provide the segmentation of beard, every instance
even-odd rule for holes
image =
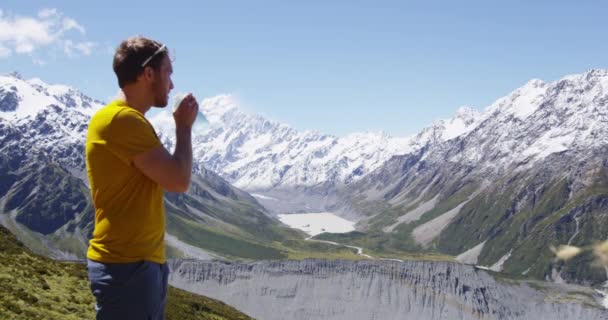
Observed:
[[[154,95],[154,105],[157,107],[163,108],[167,106],[168,104],[168,93],[162,81],[157,79],[152,85],[152,91]]]

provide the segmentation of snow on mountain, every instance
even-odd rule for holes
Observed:
[[[33,117],[41,111],[47,110],[52,106],[58,106],[70,108],[79,113],[90,116],[101,106],[101,102],[95,101],[76,90],[68,86],[60,85],[49,85],[37,78],[26,80],[22,79],[19,74],[14,73],[7,76],[0,76],[0,112],[0,117],[9,120],[25,119],[29,117]]]
[[[392,138],[382,133],[369,133],[353,134],[340,138],[312,131],[300,132],[285,125],[267,120],[257,115],[246,114],[238,108],[238,101],[226,94],[203,100],[201,108],[211,125],[208,129],[194,133],[194,151],[200,164],[235,181],[241,186],[252,188],[267,188],[278,184],[301,185],[312,185],[334,180],[345,181],[356,178],[373,169],[397,152],[404,152],[408,140]],[[47,84],[37,78],[25,80],[18,74],[0,76],[0,117],[9,126],[23,134],[27,140],[32,142],[33,148],[43,154],[55,155],[69,167],[78,170],[83,170],[83,144],[89,119],[103,104],[88,97],[68,86]],[[167,109],[151,119],[169,149],[174,145],[174,124],[171,112]]]
[[[498,100],[489,107],[485,112],[491,114],[500,113],[504,115],[512,115],[520,120],[524,120],[538,109],[546,92],[547,86],[542,80],[534,79],[529,81],[526,85],[516,90],[509,95]]]
[[[608,142],[608,70],[592,70],[583,74],[570,76],[548,84],[535,79],[505,97],[497,100],[480,115],[474,128],[461,136],[461,147],[448,155],[448,161],[466,163],[479,168],[493,168],[504,169],[511,165],[526,168],[554,153],[595,148]],[[446,154],[440,149],[429,153],[425,156],[440,161],[446,160]]]
[[[0,77],[0,86],[2,86],[0,93],[2,96],[0,117],[7,119],[19,119],[34,115],[46,107],[59,102],[53,97],[44,94],[37,90],[25,81],[16,78],[8,77]],[[18,104],[21,107],[17,108]]]
[[[379,227],[388,239],[413,237],[417,244],[448,254],[466,258],[496,270],[558,281],[564,280],[590,284],[606,281],[606,275],[572,267],[587,264],[582,260],[575,260],[563,265],[547,254],[549,244],[566,243],[584,247],[608,234],[602,229],[606,215],[606,167],[605,155],[608,148],[608,70],[592,70],[582,74],[569,76],[550,83],[534,80],[495,102],[473,121],[472,127],[453,139],[428,145],[415,153],[393,157],[378,169],[340,191],[342,209],[360,213],[358,230],[372,233]],[[388,203],[388,209],[378,206],[378,202]],[[434,127],[427,128],[425,132],[433,132]]]
[[[460,107],[454,118],[447,120],[440,120],[444,128],[444,131],[442,137],[445,140],[449,140],[457,137],[467,133],[472,130],[479,119],[481,114],[477,111],[471,108],[467,107]]]
[[[358,179],[377,168],[392,156],[414,151],[424,146],[431,140],[442,141],[456,137],[467,132],[475,122],[479,113],[469,108],[462,108],[453,119],[438,121],[433,127],[414,137],[393,137],[381,132],[370,132],[354,133],[341,137],[324,134],[314,131],[299,131],[287,125],[266,119],[258,115],[249,114],[239,109],[239,102],[231,95],[222,95],[205,99],[201,103],[201,110],[210,122],[209,129],[195,133],[194,142],[194,159],[202,165],[217,172],[237,186],[250,190],[272,189],[272,188],[347,184]],[[170,111],[165,110],[150,119],[168,146],[174,146],[174,124]]]
[[[0,77],[0,139],[1,143],[0,148],[3,152],[15,152],[20,150],[26,154],[37,154],[50,157],[60,163],[78,177],[85,180],[84,145],[89,119],[95,111],[101,108],[103,104],[86,96],[73,88],[61,85],[49,85],[37,78],[25,80],[18,74],[14,73]],[[27,144],[22,143],[27,140]]]
[[[411,153],[426,147],[441,146],[444,142],[457,139],[466,142],[459,152],[450,152],[445,160],[483,166],[504,166],[513,163],[532,163],[554,153],[606,143],[608,117],[606,113],[608,74],[606,70],[592,70],[580,75],[572,75],[548,84],[540,80],[531,80],[527,84],[495,102],[482,113],[466,107],[461,107],[453,118],[437,121],[413,137],[392,137],[382,132],[364,132],[338,137],[314,131],[299,131],[291,127],[242,110],[239,101],[229,95],[221,95],[205,99],[201,103],[201,110],[209,121],[209,127],[194,133],[193,144],[195,159],[199,164],[217,173],[237,186],[249,190],[264,190],[286,187],[334,186],[354,182],[383,165],[390,157]],[[88,118],[103,105],[72,88],[60,85],[49,85],[38,79],[23,80],[19,75],[0,76],[0,117],[15,125],[33,121],[42,114],[59,124],[42,133],[60,135],[79,139],[84,135]],[[174,145],[174,123],[169,107],[150,119],[169,149]],[[426,152],[424,157],[446,157],[443,153]]]
[[[228,95],[220,95],[205,99],[204,102],[201,106],[201,110],[210,122],[221,122],[226,120],[233,112],[238,113],[238,101],[232,97]]]
[[[299,131],[287,125],[244,112],[239,106],[240,102],[230,95],[219,95],[202,100],[201,110],[210,123],[208,127],[194,133],[193,145],[195,157],[199,164],[219,174],[239,187],[251,190],[260,190],[281,187],[288,187],[349,184],[380,166],[392,156],[417,150],[428,144],[453,138],[465,133],[476,123],[477,112],[463,107],[453,119],[439,121],[415,137],[395,138],[381,132],[352,133],[341,138],[314,131]],[[22,126],[22,131],[30,131],[31,137],[46,152],[59,154],[63,148],[55,143],[64,136],[66,143],[75,146],[85,137],[88,120],[103,105],[68,86],[60,85],[50,85],[37,78],[24,80],[18,73],[0,77],[0,119],[6,120],[13,126]],[[169,107],[150,119],[166,145],[171,149],[174,145],[174,121]],[[83,159],[79,159],[73,166],[79,166]],[[33,128],[23,129],[34,121]],[[49,125],[49,119],[58,125]]]
[[[413,152],[429,144],[432,145],[456,138],[469,132],[475,128],[479,123],[481,119],[481,113],[469,107],[462,107],[457,110],[456,115],[450,119],[444,119],[436,121],[430,126],[423,129],[411,142],[417,147],[412,149]]]
[[[411,153],[426,147],[436,146],[441,150],[443,142],[455,139],[467,141],[460,152],[451,152],[448,157],[436,160],[460,161],[464,163],[486,167],[496,166],[503,168],[514,163],[533,163],[553,153],[605,143],[605,114],[596,108],[606,103],[603,99],[608,77],[606,70],[592,70],[584,74],[569,76],[549,84],[535,79],[495,102],[482,112],[462,106],[453,118],[437,121],[413,137],[395,138],[382,133],[366,132],[337,137],[312,131],[298,131],[286,125],[248,114],[239,109],[239,102],[227,94],[207,99],[201,103],[201,110],[209,119],[211,125],[207,130],[198,133],[195,139],[195,159],[241,188],[259,190],[287,187],[349,184],[378,168],[393,156]],[[173,121],[167,111],[152,120],[168,143],[172,145]],[[446,157],[441,151],[425,153],[424,157]]]

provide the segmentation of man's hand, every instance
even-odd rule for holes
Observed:
[[[173,115],[178,133],[179,135],[179,131],[185,129],[190,131],[196,119],[198,112],[199,107],[195,97],[190,93],[183,98],[180,104],[174,112]]]

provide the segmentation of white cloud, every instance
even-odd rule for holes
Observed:
[[[75,29],[79,31],[83,34],[87,33],[86,32],[83,26],[82,26],[72,18],[66,18],[68,17],[64,18],[62,22],[63,26],[62,27],[62,31],[67,31],[73,29]]]
[[[97,44],[93,42],[83,42],[75,43],[70,40],[65,40],[63,48],[66,55],[70,57],[75,57],[79,54],[87,56],[91,54],[93,49]]]
[[[38,17],[43,18],[47,18],[58,15],[58,13],[57,9],[53,8],[47,8],[40,10],[38,14]]]
[[[0,9],[0,58],[5,58],[11,55],[13,51],[18,54],[30,54],[44,47],[59,46],[69,57],[76,57],[82,55],[90,55],[96,43],[83,39],[78,41],[75,32],[80,34],[80,39],[86,32],[85,28],[74,19],[69,17],[64,17],[62,13],[53,8],[39,10],[36,17],[24,16],[19,16],[4,12]]]
[[[29,42],[21,42],[23,43],[18,43],[16,47],[15,46],[15,51],[18,53],[30,53],[34,51],[34,47],[33,43]]]

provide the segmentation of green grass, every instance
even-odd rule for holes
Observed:
[[[60,262],[32,253],[6,229],[0,225],[0,319],[59,319],[64,320],[77,319],[94,319],[94,298],[90,292],[85,264]],[[166,312],[166,319],[186,320],[191,319],[227,320],[232,319],[252,319],[237,310],[219,301],[189,293],[175,288],[169,288]]]
[[[281,243],[287,253],[289,259],[302,260],[311,258],[326,259],[358,260],[364,258],[356,254],[357,250],[343,246],[336,246],[336,245],[319,242],[294,239],[286,240]]]
[[[399,241],[384,234],[379,235],[366,233],[358,231],[353,231],[348,233],[323,233],[314,237],[313,239],[331,241],[338,243],[358,246],[363,248],[363,253],[378,258],[423,261],[454,261],[454,257],[437,252],[427,251],[406,250],[402,251],[393,249],[394,245],[390,241]],[[357,256],[359,260],[362,256]]]
[[[248,320],[253,319],[230,306],[220,301],[196,295],[176,288],[170,287],[168,293],[167,303],[165,315],[165,318],[169,320],[184,320],[188,319],[211,320]]]
[[[364,258],[356,254],[355,249],[330,244],[304,240],[304,234],[296,231],[287,229],[283,238],[277,241],[258,243],[246,238],[238,238],[221,230],[208,228],[201,224],[195,223],[181,217],[173,215],[167,215],[167,228],[173,234],[179,235],[179,240],[187,243],[218,254],[230,259],[243,260],[265,260],[317,258],[354,260]],[[167,247],[170,255],[180,257],[181,253],[174,248]]]
[[[518,242],[518,251],[505,265],[506,272],[522,272],[524,265],[533,265],[530,274],[538,278],[542,278],[551,273],[550,265],[556,265],[564,270],[563,276],[570,279],[585,279],[586,284],[597,284],[606,281],[606,274],[602,267],[594,266],[595,258],[590,254],[583,254],[572,259],[565,263],[561,262],[555,263],[553,255],[549,250],[550,245],[566,244],[574,232],[575,228],[575,221],[571,218],[575,210],[585,210],[581,215],[579,235],[573,240],[572,245],[591,245],[595,241],[606,238],[608,231],[608,220],[603,213],[605,209],[599,207],[595,204],[596,200],[604,198],[607,190],[600,188],[589,189],[576,196],[567,203],[559,198],[565,193],[558,183],[558,188],[552,188],[545,200],[531,212],[530,216],[539,220],[530,231],[528,235]]]
[[[553,253],[549,249],[550,245],[566,244],[575,232],[576,224],[573,218],[574,213],[579,211],[579,231],[571,244],[581,246],[590,246],[595,241],[606,238],[608,231],[608,218],[605,214],[605,205],[602,201],[608,197],[608,170],[602,169],[594,174],[594,178],[589,185],[573,194],[571,178],[552,178],[543,171],[528,171],[515,173],[495,181],[464,206],[456,217],[431,244],[428,248],[422,248],[412,238],[411,233],[418,226],[444,213],[465,201],[480,186],[474,182],[464,182],[443,187],[441,191],[443,196],[432,210],[428,211],[417,221],[400,224],[389,235],[381,230],[385,227],[394,224],[398,218],[436,195],[441,190],[429,189],[426,196],[415,203],[406,203],[389,207],[375,206],[380,211],[369,214],[373,216],[366,225],[367,229],[363,232],[354,232],[343,234],[323,234],[314,238],[362,247],[367,254],[378,257],[451,260],[455,256],[485,241],[485,245],[477,262],[482,265],[492,265],[512,249],[512,256],[505,262],[503,272],[515,275],[520,274],[527,270],[528,277],[542,279],[551,274],[553,265],[558,267],[567,280],[594,285],[606,281],[606,274],[604,268],[598,268],[591,254],[583,254],[565,263],[555,262]],[[418,193],[413,193],[409,197],[415,199]]]
[[[239,239],[207,228],[201,224],[195,223],[174,215],[167,215],[167,228],[172,234],[179,235],[180,240],[198,247],[230,257],[248,259],[280,259],[288,257],[285,253],[275,248]]]

